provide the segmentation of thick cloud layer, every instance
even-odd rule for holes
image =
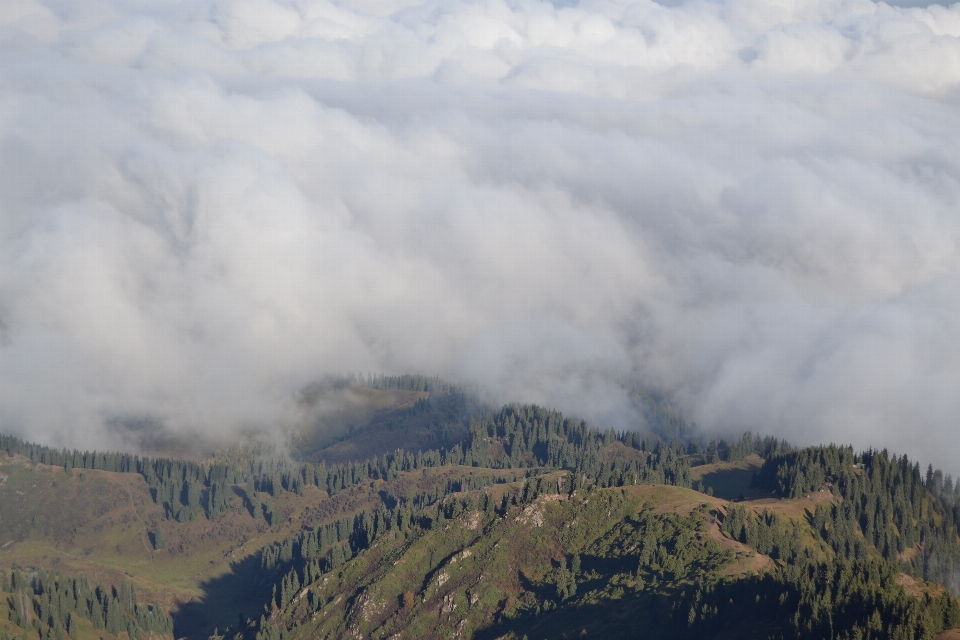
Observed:
[[[116,447],[122,426],[210,435],[288,422],[296,390],[324,375],[348,371],[423,372],[481,384],[500,400],[541,401],[624,429],[636,421],[613,380],[631,378],[668,393],[697,424],[712,430],[754,429],[804,443],[830,440],[889,447],[957,471],[960,462],[960,6],[899,7],[867,0],[725,0],[537,2],[418,0],[130,2],[4,0],[0,33],[0,428],[48,443]]]

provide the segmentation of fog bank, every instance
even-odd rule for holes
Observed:
[[[456,1],[5,1],[0,24],[0,429],[52,445],[118,447],[117,425],[154,425],[164,433],[219,435],[290,423],[298,390],[323,376],[347,372],[426,373],[478,385],[500,401],[535,401],[622,429],[640,423],[614,380],[629,378],[669,395],[687,417],[710,431],[773,433],[800,444],[830,441],[885,446],[960,472],[960,251],[960,5],[896,6],[867,0],[612,2]]]

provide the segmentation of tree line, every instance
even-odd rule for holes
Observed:
[[[509,405],[497,412],[487,413],[473,420],[466,441],[451,447],[412,452],[400,450],[371,459],[337,464],[294,462],[284,458],[216,461],[206,464],[177,459],[141,457],[129,454],[58,450],[0,434],[0,449],[29,458],[33,462],[63,467],[69,473],[73,468],[142,474],[156,503],[163,506],[167,519],[190,521],[198,517],[214,519],[230,508],[234,486],[246,486],[247,507],[252,517],[273,520],[270,505],[260,499],[261,492],[275,497],[288,490],[301,496],[310,484],[331,494],[370,480],[396,478],[400,472],[447,465],[460,465],[491,468],[539,468],[574,470],[577,485],[621,486],[625,484],[660,483],[691,487],[689,447],[676,438],[667,443],[657,438],[642,438],[634,432],[597,431],[584,421],[566,418],[558,412],[528,405]],[[748,435],[731,445],[721,440],[716,452],[720,459],[733,460],[753,452],[763,453],[780,445]],[[630,460],[617,460],[606,449],[616,441],[636,452]],[[435,384],[417,379],[393,382],[381,378],[381,384]]]

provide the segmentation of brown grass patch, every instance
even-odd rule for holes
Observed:
[[[737,503],[745,507],[752,509],[757,513],[761,513],[764,509],[775,512],[784,517],[795,518],[805,518],[808,513],[813,514],[818,504],[828,504],[842,501],[839,496],[835,497],[828,491],[819,491],[794,499],[763,498],[744,501]]]
[[[914,578],[904,573],[900,573],[896,580],[896,583],[902,586],[908,595],[915,597],[921,597],[924,592],[924,587]]]
[[[675,512],[688,515],[705,504],[713,508],[725,507],[727,501],[688,489],[671,485],[652,484],[621,486],[628,494],[652,502],[655,506],[655,513]]]

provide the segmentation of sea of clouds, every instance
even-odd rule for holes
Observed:
[[[707,431],[772,433],[802,444],[831,441],[892,448],[956,472],[960,457],[960,5],[898,6],[866,0],[708,0],[557,2],[480,0],[208,1],[4,0],[0,16],[0,429],[52,445],[123,446],[123,424],[183,433],[221,434],[290,422],[297,390],[326,375],[348,372],[427,373],[478,385],[496,399],[542,402],[623,429],[639,424],[616,381],[630,378],[664,394]]]

